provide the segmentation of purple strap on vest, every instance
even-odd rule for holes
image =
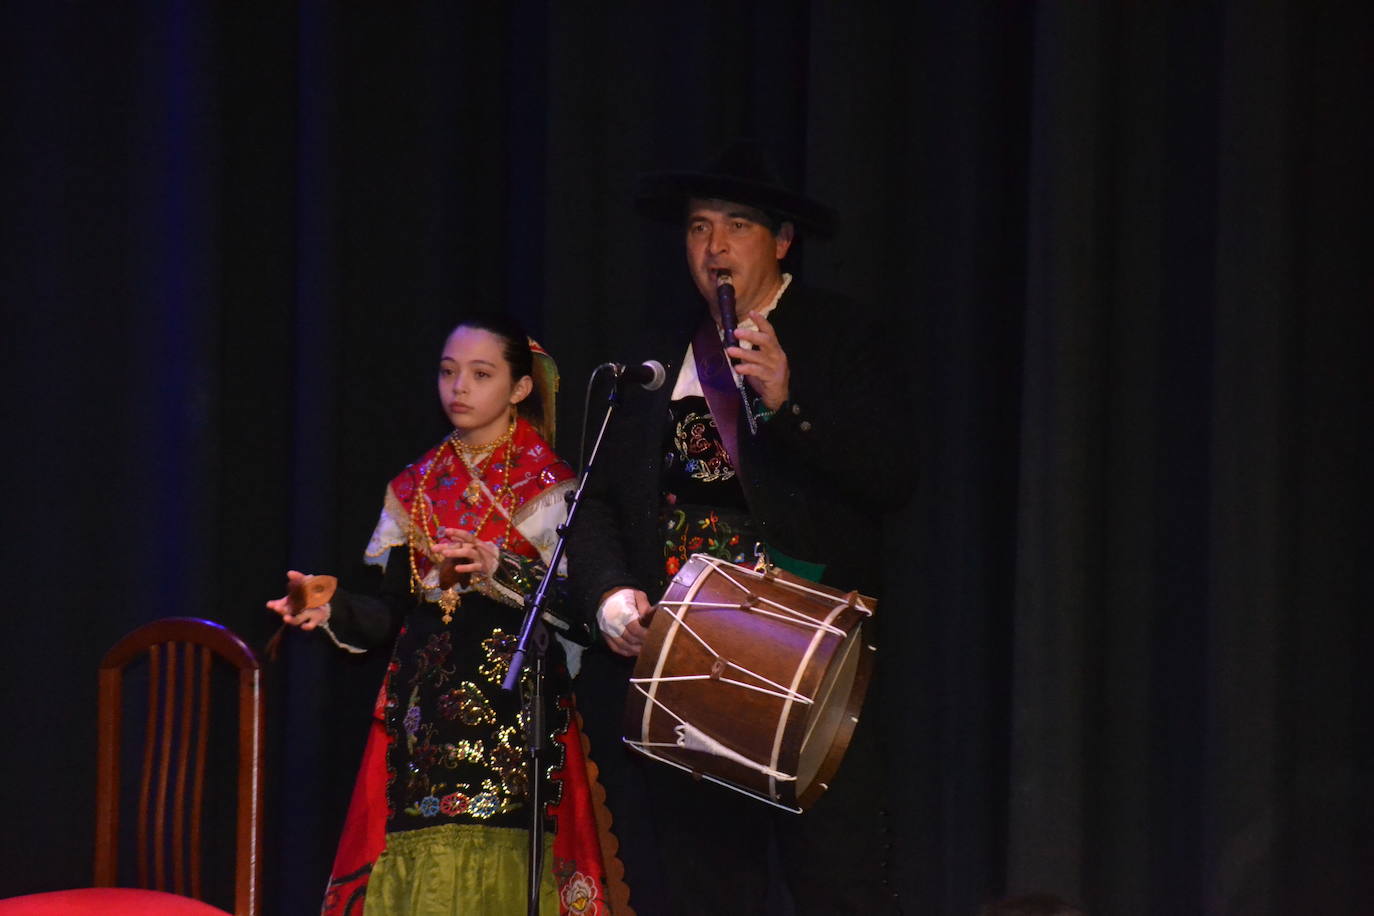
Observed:
[[[729,366],[714,322],[708,315],[699,328],[693,340],[693,354],[699,381],[724,446],[737,475],[741,469],[738,438],[739,420],[742,399]]]

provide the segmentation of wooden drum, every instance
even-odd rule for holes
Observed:
[[[625,743],[640,753],[794,812],[806,810],[827,788],[849,744],[868,685],[874,649],[862,641],[862,623],[872,614],[877,602],[856,592],[846,594],[773,568],[760,572],[701,554],[691,557],[671,582],[656,609],[633,675],[626,708]]]

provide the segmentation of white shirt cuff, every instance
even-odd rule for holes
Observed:
[[[598,609],[597,616],[598,624],[603,634],[616,638],[620,637],[629,623],[640,618],[635,596],[635,589],[623,588],[613,592],[604,599]]]
[[[339,639],[330,626],[329,621],[333,611],[329,603],[315,609],[325,611],[325,617],[317,624],[316,629],[325,633],[336,647],[352,654],[364,654],[367,649],[346,643]]]

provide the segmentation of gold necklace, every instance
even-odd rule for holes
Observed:
[[[494,442],[474,447],[460,440],[456,429],[445,441],[451,452],[469,472],[470,480],[462,498],[471,506],[476,506],[482,494],[480,465],[482,461],[473,462],[472,457],[489,451],[488,460],[505,444],[506,452],[501,484],[494,489],[486,513],[473,530],[475,536],[485,528],[495,510],[498,501],[507,502],[511,499],[510,475],[514,457],[514,434],[517,420],[513,414],[506,432]],[[418,570],[417,558],[422,551],[435,562],[433,551],[439,525],[427,495],[428,484],[443,455],[442,444],[422,475],[419,485],[412,495],[410,511],[410,528],[408,535],[412,594],[423,595],[425,588]],[[461,604],[459,583],[441,591],[438,603],[443,612],[442,623],[450,623],[455,609]],[[506,506],[506,529],[504,537],[508,538],[513,526],[510,507]]]
[[[515,423],[513,418],[506,431],[494,441],[483,445],[471,445],[458,438],[457,429],[450,436],[449,443],[469,472],[470,480],[462,496],[469,506],[474,507],[479,504],[482,494],[480,482],[482,475],[480,466],[493,455],[501,446],[509,443],[515,430]]]

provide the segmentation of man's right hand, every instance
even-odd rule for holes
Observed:
[[[597,620],[606,643],[615,653],[628,657],[635,657],[641,652],[647,634],[652,607],[645,593],[641,590],[622,588],[607,593],[603,598],[598,609]]]

